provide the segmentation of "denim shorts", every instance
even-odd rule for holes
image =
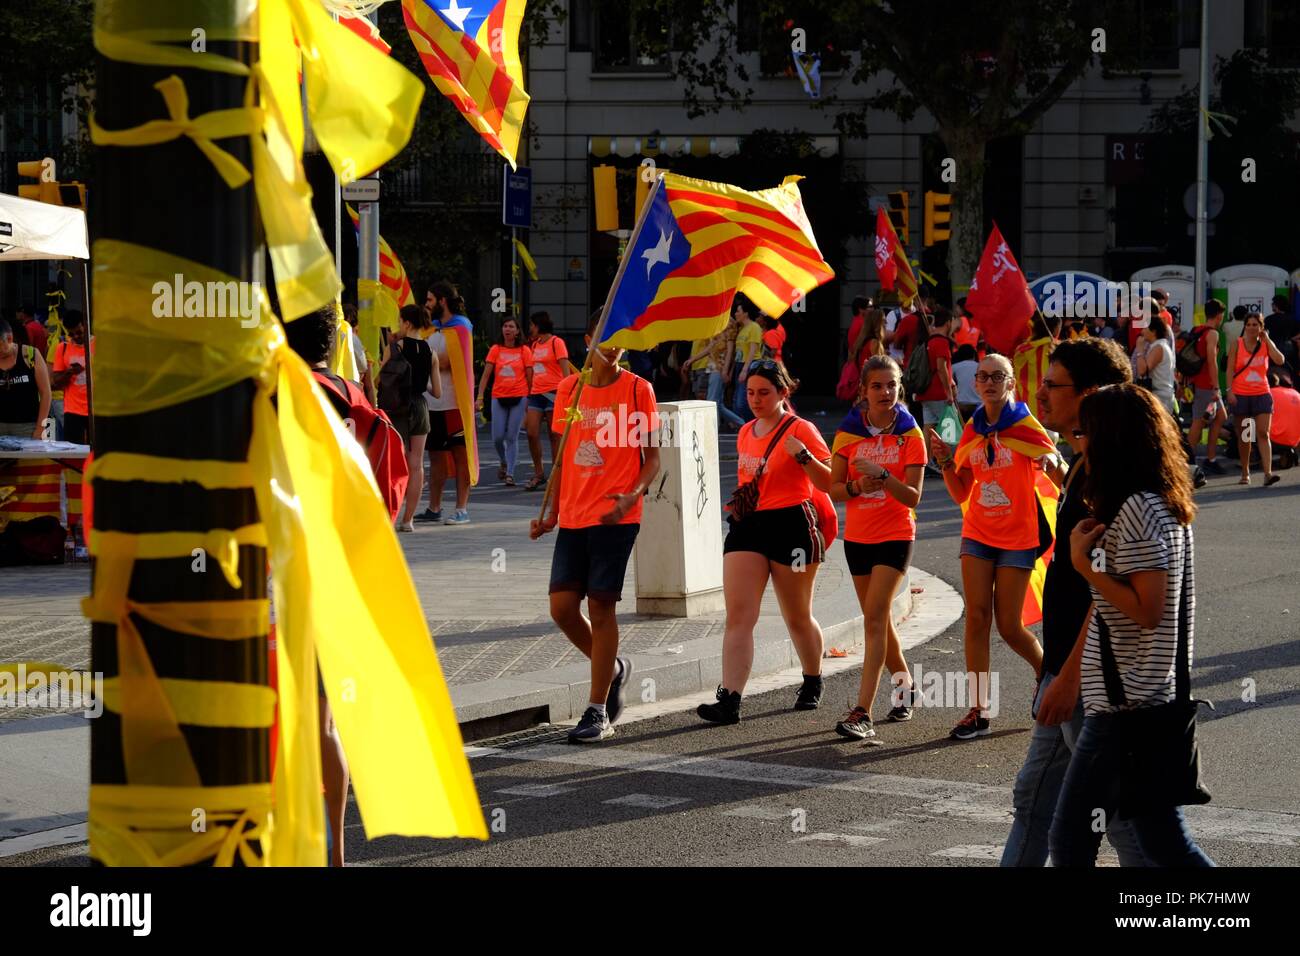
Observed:
[[[558,528],[552,563],[549,592],[572,592],[605,601],[620,601],[627,566],[640,527],[639,523],[613,525],[597,525],[574,529]]]
[[[555,407],[556,391],[550,391],[550,392],[531,394],[527,397],[527,407],[530,409],[535,409],[545,413],[549,412]]]
[[[961,544],[960,555],[974,557],[993,562],[995,567],[1009,567],[1032,570],[1037,560],[1037,548],[1019,550],[996,548],[963,536]]]

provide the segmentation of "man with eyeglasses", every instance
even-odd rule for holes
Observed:
[[[1128,358],[1113,340],[1090,337],[1059,344],[1053,351],[1037,395],[1043,427],[1063,433],[1075,455],[1064,480],[1057,511],[1058,546],[1047,572],[1043,595],[1043,663],[1032,711],[1035,720],[1026,759],[1013,788],[1014,822],[1000,863],[1004,866],[1044,866],[1048,855],[1048,836],[1064,775],[1083,722],[1080,669],[1083,642],[1080,638],[1092,607],[1088,582],[1073,568],[1068,551],[1059,546],[1078,522],[1090,516],[1082,500],[1082,433],[1079,429],[1079,407],[1084,397],[1100,388],[1132,380]],[[1145,858],[1130,827],[1122,820],[1109,820],[1108,837],[1117,850],[1121,865],[1144,865]]]

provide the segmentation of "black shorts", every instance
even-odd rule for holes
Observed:
[[[562,528],[558,530],[552,564],[549,592],[573,592],[600,600],[618,602],[621,598],[626,569],[639,529],[639,523],[613,525],[598,525],[574,529]]]
[[[1271,392],[1258,395],[1234,395],[1234,414],[1238,421],[1262,414],[1272,414],[1274,410],[1274,402]]]
[[[731,522],[724,544],[724,554],[735,552],[753,552],[761,554],[771,561],[788,566],[798,560],[805,564],[821,563],[825,556],[825,544],[819,528],[817,510],[810,501],[802,504],[783,508],[756,511],[740,522]]]
[[[454,447],[464,447],[465,443],[464,433],[459,410],[429,410],[429,429],[426,447],[429,451],[450,451]]]
[[[898,540],[867,544],[844,540],[845,555],[852,576],[867,576],[871,574],[874,566],[881,565],[892,568],[900,572],[905,572],[910,564],[914,542],[910,540]]]
[[[76,444],[88,444],[88,416],[64,411],[64,440]]]

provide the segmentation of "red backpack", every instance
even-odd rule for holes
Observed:
[[[341,418],[352,423],[350,429],[369,460],[376,483],[390,513],[390,520],[395,520],[406,494],[409,480],[409,474],[404,445],[400,435],[391,423],[386,413],[373,407],[359,386],[321,369],[313,369],[314,374]]]

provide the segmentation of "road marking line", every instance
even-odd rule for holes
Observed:
[[[921,800],[919,806],[907,808],[910,813],[927,813],[933,818],[958,818],[975,822],[1006,825],[1011,818],[1011,788],[967,782],[801,767],[741,760],[669,755],[614,746],[580,750],[560,745],[537,745],[500,753],[500,759],[553,763],[630,772],[666,773],[793,789],[823,789]],[[1183,812],[1198,839],[1282,846],[1300,846],[1300,814],[1227,807],[1186,807]],[[730,812],[736,816],[757,814]]]
[[[1000,861],[1004,850],[1004,845],[958,845],[930,853],[930,856],[938,857]]]
[[[852,834],[847,834],[824,832],[819,832],[791,840],[791,843],[819,842],[824,843],[834,843],[857,847],[865,847],[887,841],[882,837],[874,837]]]
[[[571,792],[576,788],[553,784],[526,784],[494,791],[497,793],[530,797],[550,797]]]
[[[602,801],[602,803],[609,805],[619,805],[650,809],[662,809],[684,803],[691,802],[691,798],[664,796],[659,796],[647,794],[634,793],[623,797]]]

